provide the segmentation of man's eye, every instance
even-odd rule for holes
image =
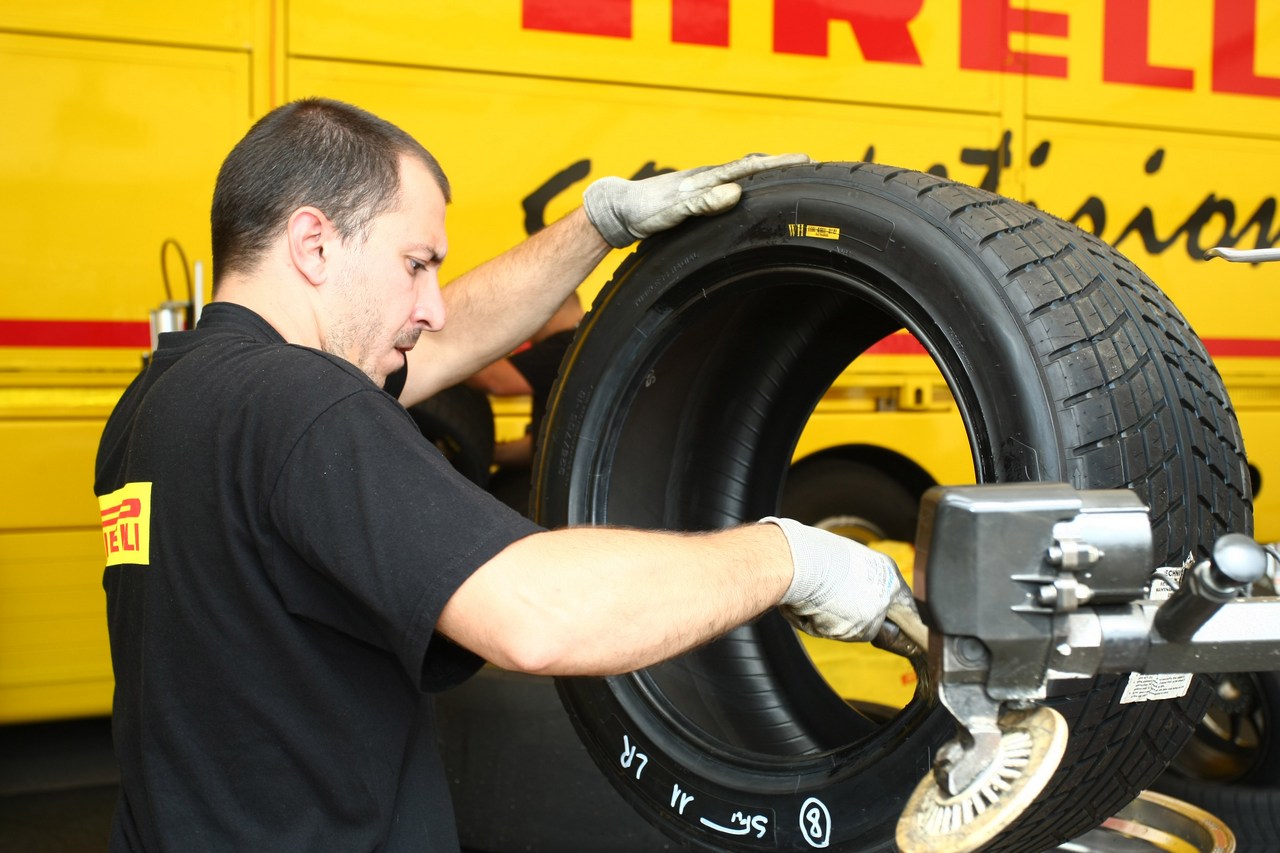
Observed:
[[[413,258],[409,258],[409,264],[413,273],[427,270],[427,265],[423,262]]]

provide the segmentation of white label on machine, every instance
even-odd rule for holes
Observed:
[[[1132,672],[1118,702],[1125,704],[1185,697],[1193,678],[1193,674],[1173,673],[1145,674]],[[1153,578],[1149,595],[1150,600],[1162,601],[1168,599],[1178,587],[1186,567],[1162,567]]]
[[[1131,673],[1119,702],[1124,704],[1185,697],[1194,675],[1175,673],[1147,674]]]

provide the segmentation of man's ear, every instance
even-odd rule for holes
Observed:
[[[294,211],[287,223],[287,234],[290,260],[296,269],[313,285],[324,284],[331,268],[330,247],[332,241],[337,239],[337,232],[332,222],[317,208],[305,206]]]

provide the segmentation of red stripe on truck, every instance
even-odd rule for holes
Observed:
[[[150,327],[147,321],[0,319],[0,347],[109,348],[149,349],[150,345]],[[1243,357],[1280,358],[1280,339],[1226,338],[1203,338],[1206,347],[1212,357]],[[867,350],[868,355],[923,355],[926,351],[913,337],[903,334],[895,334],[882,339]]]
[[[0,347],[85,348],[125,348],[146,350],[150,348],[150,325],[148,321],[137,321],[0,319]]]

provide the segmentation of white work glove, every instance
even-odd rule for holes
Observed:
[[[754,154],[723,165],[704,167],[658,175],[636,181],[615,177],[602,178],[591,183],[584,193],[584,208],[591,222],[610,245],[616,248],[623,248],[638,240],[675,226],[690,216],[720,213],[737,204],[742,190],[734,181],[771,168],[811,162],[804,153],[769,156]]]
[[[792,625],[814,636],[846,641],[876,640],[878,644],[907,655],[923,650],[927,643],[927,631],[918,614],[912,594],[891,558],[848,538],[789,519],[770,517],[760,521],[776,524],[784,533],[791,551],[794,571],[791,583],[780,604],[783,614]]]

